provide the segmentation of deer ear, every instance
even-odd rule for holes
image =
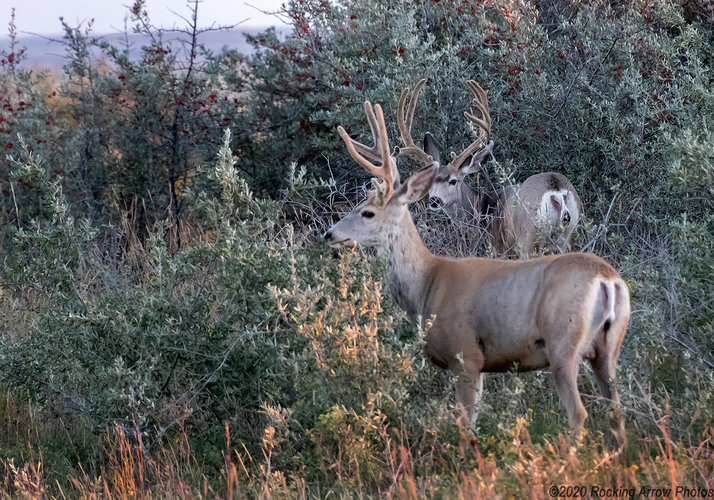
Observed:
[[[479,171],[483,166],[483,162],[485,162],[492,153],[493,141],[491,141],[484,148],[473,155],[468,163],[464,162],[459,168],[459,172],[463,175],[467,175]]]
[[[430,133],[426,133],[424,137],[424,150],[427,154],[431,156],[434,161],[440,164],[440,147],[436,141]]]
[[[432,164],[433,165],[413,174],[398,190],[392,198],[401,204],[409,204],[419,200],[427,194],[431,187],[438,169],[438,165]]]

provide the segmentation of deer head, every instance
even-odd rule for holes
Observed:
[[[492,152],[493,142],[486,142],[490,134],[491,123],[486,92],[473,80],[466,82],[473,97],[473,101],[482,118],[465,111],[465,117],[478,128],[478,137],[458,155],[454,152],[451,153],[451,161],[445,165],[441,163],[439,146],[431,134],[425,134],[423,150],[415,146],[411,134],[412,122],[418,96],[425,80],[418,81],[413,91],[407,88],[400,97],[397,119],[404,146],[395,152],[399,155],[408,155],[423,165],[434,162],[438,165],[438,171],[429,193],[431,202],[430,209],[443,209],[450,213],[455,213],[459,204],[467,198],[471,201],[473,197],[468,194],[473,194],[464,183],[464,177],[483,168],[482,164]]]
[[[377,177],[372,179],[373,188],[368,192],[367,198],[342,219],[331,227],[324,236],[331,247],[338,247],[357,244],[374,247],[381,249],[390,239],[396,237],[401,223],[405,216],[410,217],[407,205],[424,197],[428,192],[436,172],[436,165],[430,165],[425,169],[413,174],[405,183],[401,184],[396,164],[396,158],[391,155],[382,108],[378,103],[374,107],[367,101],[364,106],[373,136],[374,146],[370,147],[351,139],[343,127],[338,127],[338,132],[346,144],[351,157],[368,172]],[[370,160],[380,163],[374,165]]]

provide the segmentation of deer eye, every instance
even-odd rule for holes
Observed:
[[[455,185],[457,184],[457,180],[455,179],[451,179],[449,182],[450,185]]]
[[[365,210],[361,213],[362,217],[369,218],[371,218],[375,216],[374,212]]]

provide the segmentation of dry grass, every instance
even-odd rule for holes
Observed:
[[[149,453],[138,434],[116,428],[107,439],[105,449],[106,465],[95,475],[82,472],[69,478],[70,487],[47,487],[41,455],[20,465],[13,459],[1,461],[4,476],[2,496],[6,498],[80,498],[84,499],[115,498],[125,499],[174,498],[314,498],[332,496],[336,498],[392,498],[405,499],[441,497],[456,498],[549,498],[551,487],[577,487],[586,498],[600,498],[604,490],[632,497],[647,488],[663,488],[675,492],[684,488],[710,491],[714,480],[714,428],[710,428],[692,444],[670,441],[665,418],[660,424],[661,435],[642,442],[638,450],[631,450],[627,457],[612,453],[602,446],[602,437],[594,437],[577,448],[568,437],[561,435],[537,445],[531,438],[526,420],[520,419],[500,437],[480,443],[461,427],[458,445],[444,442],[436,430],[426,431],[418,441],[411,444],[404,429],[384,428],[383,448],[375,450],[384,478],[379,484],[360,479],[359,475],[338,479],[332,484],[310,484],[302,471],[277,471],[272,458],[281,451],[281,431],[275,428],[286,424],[289,414],[266,406],[271,422],[265,429],[260,456],[251,456],[246,449],[234,447],[226,423],[224,461],[221,469],[210,473],[202,468],[189,445],[185,431],[180,432],[158,450]],[[355,471],[354,464],[330,463],[329,467]]]

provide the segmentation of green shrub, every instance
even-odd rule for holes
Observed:
[[[325,250],[295,240],[291,226],[278,224],[278,206],[275,202],[255,200],[243,180],[236,175],[227,134],[215,168],[203,174],[217,198],[205,191],[190,191],[187,195],[209,237],[173,254],[168,249],[161,224],[151,233],[140,268],[96,254],[88,243],[68,246],[68,235],[77,235],[80,228],[66,216],[66,204],[55,186],[47,194],[58,215],[30,234],[18,228],[10,254],[29,257],[6,260],[4,274],[15,277],[16,294],[31,284],[39,287],[45,299],[26,333],[2,336],[0,359],[3,385],[28,395],[38,404],[62,415],[88,417],[99,431],[116,424],[126,429],[137,429],[149,444],[174,433],[178,424],[189,429],[197,447],[209,460],[211,448],[219,447],[225,421],[235,436],[254,452],[259,448],[265,423],[261,408],[267,404],[292,409],[292,428],[324,430],[326,416],[337,405],[359,418],[387,418],[395,425],[406,416],[407,389],[416,376],[412,362],[420,344],[404,341],[406,321],[390,302],[383,310],[381,285],[372,275],[372,267],[353,253],[334,261]],[[35,284],[41,269],[56,269],[62,263],[66,272],[54,275],[56,292],[48,285]],[[330,441],[306,443],[301,435],[292,440],[295,449],[330,449]],[[33,275],[26,266],[40,266]]]

